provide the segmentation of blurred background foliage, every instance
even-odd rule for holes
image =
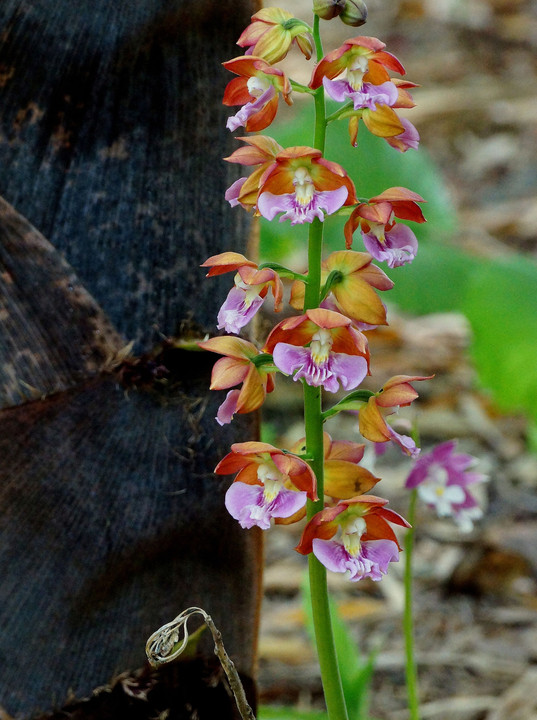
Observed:
[[[418,315],[440,312],[461,312],[468,318],[473,332],[472,354],[481,388],[487,390],[500,411],[526,413],[532,422],[533,449],[537,450],[537,364],[534,357],[537,346],[537,317],[535,301],[537,297],[537,264],[529,258],[514,254],[496,258],[477,257],[457,247],[458,223],[456,211],[440,172],[423,147],[400,154],[381,139],[371,135],[362,123],[358,137],[359,149],[352,149],[346,132],[341,132],[343,120],[328,126],[326,157],[343,165],[354,181],[358,197],[369,198],[392,186],[404,186],[422,195],[428,201],[424,208],[427,224],[409,223],[421,243],[418,254],[412,265],[386,271],[396,284],[387,301],[403,311]],[[260,258],[290,264],[298,270],[306,261],[307,227],[262,220]],[[280,113],[278,122],[271,127],[271,135],[285,147],[306,143],[300,128],[313,126],[313,103],[295,103],[294,113],[299,113],[300,121],[286,122],[285,113]],[[325,235],[327,252],[344,249],[343,227],[346,217],[327,217]],[[358,232],[352,249],[364,251]]]

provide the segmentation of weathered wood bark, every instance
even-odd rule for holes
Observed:
[[[220,102],[225,79],[220,63],[234,54],[234,43],[254,9],[248,0],[199,1],[179,0],[2,0],[0,7],[0,193],[8,202],[0,202],[0,681],[0,703],[8,712],[28,714],[62,704],[69,694],[84,696],[119,672],[142,667],[146,636],[189,605],[201,605],[213,616],[241,673],[253,675],[261,542],[257,533],[242,531],[223,509],[224,484],[211,471],[232,442],[255,437],[256,418],[245,415],[223,430],[213,422],[220,395],[207,391],[213,357],[175,348],[170,339],[215,332],[215,316],[230,278],[204,279],[198,265],[208,256],[229,248],[243,252],[248,228],[243,215],[230,210],[222,194],[238,174],[220,159],[234,149]],[[121,350],[133,340],[133,357],[125,362]]]

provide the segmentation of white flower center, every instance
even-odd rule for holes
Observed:
[[[363,78],[368,69],[368,58],[362,55],[356,57],[351,66],[347,70],[347,80],[353,89],[354,90],[360,90],[362,86]]]
[[[285,477],[274,465],[264,464],[260,464],[257,470],[257,476],[264,486],[264,496],[267,503],[268,503],[275,499],[283,487],[284,485]]]
[[[313,336],[310,347],[311,355],[313,362],[317,365],[321,365],[328,359],[331,348],[333,344],[333,339],[328,329],[320,328]]]
[[[298,167],[294,174],[293,184],[295,188],[295,195],[298,203],[305,206],[309,204],[313,198],[315,191],[312,179],[305,167]]]
[[[244,291],[245,295],[243,301],[246,308],[249,308],[254,301],[259,297],[260,293],[263,288],[263,283],[254,285],[247,284],[243,280],[238,272],[234,280],[236,287]]]
[[[359,554],[361,545],[361,537],[366,531],[366,524],[364,518],[357,516],[349,518],[342,526],[342,541],[345,548],[350,555],[356,556]]]
[[[248,79],[247,84],[247,88],[250,95],[258,99],[270,86],[270,82],[265,78],[261,78],[256,76],[253,76]]]

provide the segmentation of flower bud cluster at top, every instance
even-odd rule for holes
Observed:
[[[363,438],[376,444],[392,442],[412,458],[420,452],[411,438],[397,433],[386,419],[400,407],[410,405],[418,395],[411,383],[429,378],[401,375],[390,378],[376,393],[358,388],[371,369],[366,331],[387,323],[386,308],[378,293],[388,291],[394,283],[373,261],[386,262],[391,269],[413,261],[418,243],[411,229],[397,220],[425,222],[420,206],[424,199],[404,187],[392,187],[367,200],[357,198],[353,181],[342,166],[323,157],[322,150],[308,146],[282,147],[272,138],[258,133],[269,126],[277,114],[279,95],[290,106],[293,88],[318,96],[325,93],[342,106],[324,122],[347,118],[351,145],[356,146],[359,123],[401,152],[418,146],[419,136],[411,122],[400,118],[395,110],[414,106],[409,90],[416,85],[391,75],[405,76],[405,69],[378,38],[355,36],[316,61],[308,88],[293,82],[276,65],[295,43],[308,60],[315,44],[310,26],[282,9],[269,7],[257,12],[237,42],[245,54],[222,64],[235,75],[225,89],[223,104],[241,107],[226,123],[231,132],[240,127],[253,134],[237,138],[243,144],[225,160],[250,168],[252,172],[233,183],[226,193],[227,201],[265,219],[315,224],[346,207],[348,216],[340,249],[327,257],[320,268],[321,289],[318,307],[304,305],[310,276],[270,263],[261,266],[238,253],[226,252],[209,258],[203,265],[211,276],[234,272],[234,284],[218,314],[218,328],[229,334],[200,342],[202,348],[221,355],[212,371],[211,390],[229,390],[216,418],[221,425],[231,422],[234,414],[256,411],[274,388],[276,373],[330,393],[346,390],[348,394],[321,415],[323,421],[343,410],[358,413],[358,429]],[[387,501],[368,493],[380,479],[361,465],[365,444],[334,441],[325,431],[322,509],[308,521],[296,550],[305,554],[312,552],[330,570],[347,573],[352,580],[368,577],[378,581],[401,550],[391,525],[408,526],[404,518],[386,507]],[[244,528],[297,521],[305,517],[307,500],[318,502],[317,482],[305,440],[293,448],[280,449],[263,442],[235,443],[214,471],[219,475],[236,474],[226,496],[226,507]],[[261,348],[238,336],[271,293],[276,313],[282,309],[283,279],[292,279],[290,306],[298,312],[275,325]],[[361,1],[315,0],[314,7],[322,18],[354,18],[354,26],[366,21]],[[351,250],[355,232],[359,231],[366,251]]]

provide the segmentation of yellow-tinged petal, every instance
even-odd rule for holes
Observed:
[[[327,496],[339,499],[349,499],[361,494],[365,493],[372,489],[380,479],[374,476],[371,472],[364,468],[351,462],[340,460],[328,460],[325,464],[325,478],[324,491]]]
[[[259,354],[257,348],[250,342],[238,337],[232,336],[219,336],[198,343],[198,346],[206,350],[238,359],[250,359]]]
[[[332,252],[327,259],[325,264],[328,271],[338,270],[347,275],[358,271],[367,265],[372,262],[372,256],[364,252],[357,252],[348,250]]]
[[[243,382],[248,372],[248,367],[251,363],[247,359],[241,360],[230,357],[223,357],[218,360],[213,367],[211,377],[211,381],[210,390],[218,390],[229,389]]]
[[[211,268],[207,274],[207,277],[223,274],[231,271],[235,271],[240,267],[247,266],[257,268],[257,264],[249,260],[242,254],[230,251],[209,257],[200,267],[209,267]]]
[[[302,310],[304,306],[305,292],[305,285],[302,281],[296,280],[292,284],[290,297],[289,302],[290,306],[297,310]]]
[[[353,463],[359,463],[363,457],[365,449],[365,445],[362,443],[356,443],[349,441],[331,441],[328,451],[328,453],[325,453],[325,457],[330,460],[344,460]],[[328,435],[326,432],[324,436]]]
[[[237,402],[237,413],[248,413],[258,409],[263,404],[266,395],[265,386],[263,379],[255,366],[251,364],[243,383]]]
[[[306,316],[314,323],[320,327],[326,329],[331,329],[343,327],[347,327],[351,324],[351,320],[346,316],[334,311],[323,308],[315,308],[306,311]]]
[[[370,132],[380,137],[393,137],[403,133],[405,129],[396,112],[390,107],[386,105],[377,105],[374,111],[367,108],[363,109],[362,119]]]
[[[390,440],[390,435],[385,421],[376,402],[376,396],[372,396],[369,400],[366,406],[359,411],[359,431],[363,437],[373,442],[377,442],[381,443]]]
[[[386,311],[385,307],[373,288],[364,280],[356,274],[345,277],[339,284],[334,286],[332,290],[337,302],[344,313],[348,315],[356,321],[366,323],[370,325],[387,325]]]
[[[389,407],[410,405],[412,401],[418,397],[418,393],[410,384],[411,382],[431,379],[435,376],[412,376],[400,375],[390,378],[383,386],[382,392],[377,397],[376,401],[379,406],[384,407]]]

